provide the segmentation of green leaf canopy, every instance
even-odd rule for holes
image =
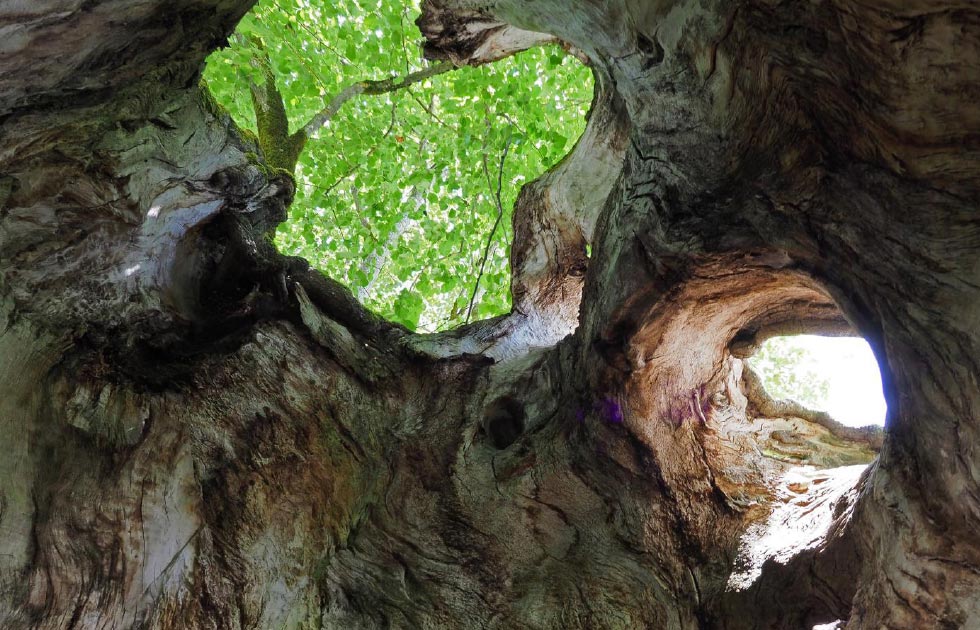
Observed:
[[[275,240],[281,251],[307,258],[312,265],[348,285],[366,306],[413,329],[430,332],[509,311],[509,245],[512,239],[510,213],[520,188],[560,160],[583,130],[594,87],[590,70],[556,46],[531,50],[492,64],[454,69],[419,78],[431,66],[421,58],[414,19],[418,6],[390,0],[362,1],[262,0],[242,22],[230,46],[210,57],[204,77],[210,90],[241,127],[258,131],[250,86],[259,86],[271,78],[284,106],[290,133],[303,129],[332,103],[340,107],[302,144],[295,166],[297,197]],[[417,77],[402,87],[375,94],[360,88],[400,77]],[[498,177],[501,184],[499,221],[496,194]]]

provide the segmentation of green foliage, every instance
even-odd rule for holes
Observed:
[[[792,399],[812,409],[823,410],[826,406],[830,387],[828,379],[818,373],[808,350],[792,337],[774,337],[763,343],[759,351],[749,359],[749,363],[760,376],[767,393],[775,399]]]
[[[427,332],[462,324],[497,213],[495,199],[497,172],[504,152],[502,203],[505,213],[490,242],[490,252],[470,320],[509,311],[509,244],[512,240],[510,212],[520,188],[566,155],[582,131],[594,88],[590,71],[557,47],[527,51],[507,60],[475,68],[462,68],[388,94],[354,97],[307,143],[296,164],[297,197],[277,236],[277,246],[287,254],[304,256],[315,266],[348,285],[363,303],[385,316]],[[240,126],[255,129],[255,116],[249,94],[248,82],[262,83],[257,55],[268,54],[293,132],[303,126],[337,94],[358,81],[401,77],[426,67],[417,45],[420,35],[413,23],[419,7],[393,0],[262,0],[241,24],[231,46],[209,57],[205,78],[217,101],[227,108]],[[490,170],[490,183],[482,167],[485,158]]]

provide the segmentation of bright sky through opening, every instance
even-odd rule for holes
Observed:
[[[800,335],[789,338],[789,342],[804,351],[804,361],[793,368],[813,373],[828,382],[828,394],[817,408],[830,414],[834,419],[848,426],[862,426],[870,424],[884,425],[886,405],[883,395],[879,368],[871,348],[864,339],[845,337],[824,337],[812,335]]]

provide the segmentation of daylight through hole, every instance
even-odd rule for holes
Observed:
[[[882,391],[881,374],[873,352],[867,342],[859,337],[833,337],[813,335],[772,337],[762,344],[758,352],[749,359],[749,363],[759,375],[768,394],[773,398],[793,400],[815,411],[824,411],[841,424],[851,427],[871,425],[884,426],[887,408]]]
[[[361,303],[383,316],[419,332],[434,332],[510,311],[512,209],[522,187],[550,169],[570,152],[583,132],[594,89],[592,71],[547,36],[530,49],[491,63],[469,66],[425,60],[418,47],[417,3],[380,0],[368,10],[358,2],[314,3],[303,0],[261,0],[241,22],[228,47],[210,56],[204,77],[216,101],[226,108],[240,128],[254,132],[269,164],[294,176],[297,196],[274,238],[281,252],[305,258],[314,267],[347,285]]]

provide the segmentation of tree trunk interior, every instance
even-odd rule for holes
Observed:
[[[514,210],[512,313],[443,333],[417,335],[364,309],[345,287],[274,249],[270,235],[285,218],[296,184],[213,100],[199,78],[206,55],[226,42],[251,0],[47,0],[0,2],[0,581],[0,625],[4,628],[550,628],[777,629],[980,628],[980,7],[970,2],[930,1],[424,0],[419,21],[426,57],[459,65],[483,63],[556,38],[588,60],[597,82],[587,129],[569,156],[522,190]],[[744,361],[765,338],[791,331],[863,336],[880,363],[888,409],[885,432],[844,428],[823,415],[769,399]]]

